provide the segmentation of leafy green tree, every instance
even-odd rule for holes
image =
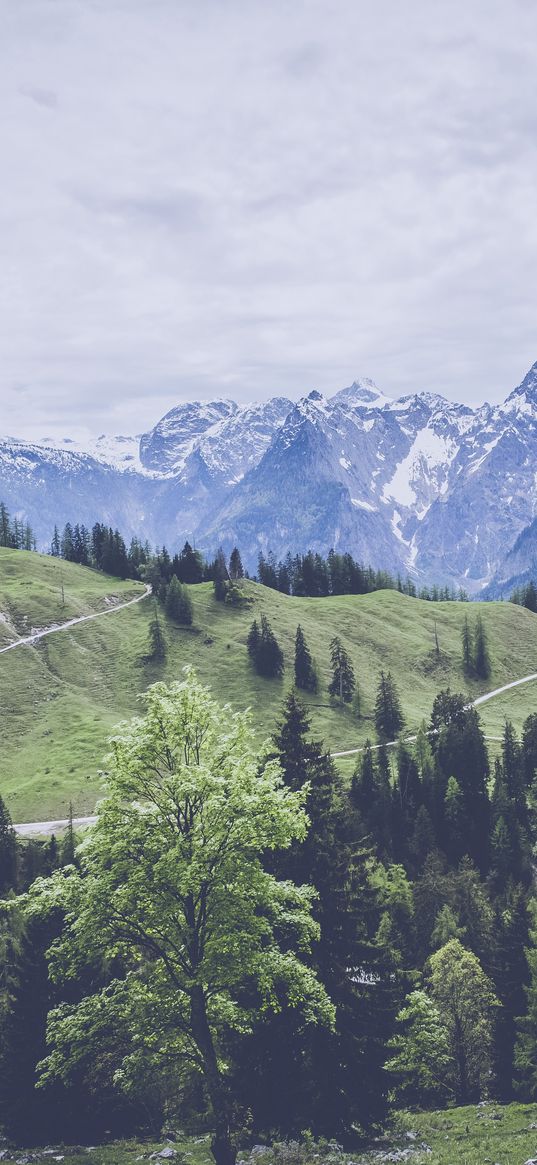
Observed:
[[[317,677],[312,657],[304,636],[302,628],[298,624],[295,640],[295,683],[297,688],[307,691],[313,692],[317,692]]]
[[[409,994],[397,1017],[399,1030],[391,1042],[394,1054],[384,1067],[395,1079],[394,1091],[398,1102],[408,1105],[431,1106],[444,1104],[454,1094],[451,1083],[454,1073],[454,1067],[448,1031],[438,1007],[424,990],[415,990]]]
[[[448,903],[446,903],[439,912],[436,918],[431,937],[431,944],[434,950],[444,946],[452,939],[464,940],[465,932],[464,928],[460,926],[456,915]]]
[[[192,603],[188,592],[178,579],[176,575],[172,575],[170,582],[166,590],[165,605],[166,614],[172,619],[181,624],[186,625],[191,625],[193,620],[193,612]]]
[[[109,1030],[128,1016],[131,1044],[115,1074],[125,1087],[162,1057],[177,1065],[178,1087],[183,1065],[195,1066],[204,1082],[211,1104],[214,1133],[211,1147],[217,1165],[233,1165],[236,1154],[237,1108],[225,1050],[229,1033],[246,1036],[256,1016],[289,1000],[311,1022],[333,1023],[334,1010],[312,970],[299,956],[319,934],[311,915],[312,890],[277,880],[263,868],[263,855],[306,836],[304,794],[283,786],[277,761],[264,763],[256,752],[248,716],[219,707],[191,673],[183,683],[156,684],[145,694],[146,715],[123,727],[113,741],[105,799],[99,804],[97,822],[80,851],[81,870],[51,877],[34,888],[36,911],[52,897],[68,913],[64,933],[52,953],[52,978],[71,976],[88,953],[121,960],[117,976],[104,991],[90,992],[79,1004],[62,1006],[49,1016],[50,1051],[44,1066],[44,1080],[68,1078],[104,1019]]]
[[[336,636],[330,641],[330,654],[332,673],[332,678],[328,690],[330,695],[343,703],[350,703],[356,686],[354,671],[349,656],[340,639]]]
[[[458,939],[451,939],[447,944],[431,956],[429,965],[428,990],[447,1032],[450,1052],[453,1060],[453,1086],[457,1103],[462,1104],[482,1098],[490,1087],[493,1059],[493,1016],[498,1003],[491,982],[474,954],[463,947]]]
[[[377,732],[380,739],[387,740],[395,739],[403,729],[404,720],[399,696],[391,674],[381,670],[375,705],[375,723]]]

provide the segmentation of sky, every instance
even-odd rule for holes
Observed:
[[[297,398],[316,388],[328,395],[366,375],[391,396],[426,390],[471,403],[503,400],[537,358],[537,6],[530,0],[233,0],[0,0],[0,311],[0,432],[20,437],[142,432],[181,400],[227,396],[243,403],[277,394]]]

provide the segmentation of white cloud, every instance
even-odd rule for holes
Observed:
[[[140,431],[181,398],[225,394],[238,399],[339,388],[359,375],[371,375],[391,395],[427,388],[461,400],[505,397],[537,356],[535,336],[537,229],[534,208],[537,173],[537,81],[532,52],[537,26],[536,8],[522,0],[507,6],[496,0],[358,4],[351,0],[270,0],[196,0],[29,0],[4,8],[0,56],[3,181],[0,220],[2,267],[0,358],[3,430],[23,434],[79,428]]]

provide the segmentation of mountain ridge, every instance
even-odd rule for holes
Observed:
[[[0,439],[0,494],[14,514],[33,523],[41,546],[50,539],[53,523],[107,521],[129,535],[147,537],[155,544],[175,544],[188,537],[209,553],[220,544],[228,551],[236,542],[250,568],[255,567],[258,551],[272,549],[279,558],[297,550],[347,550],[375,566],[412,573],[422,581],[453,580],[475,594],[506,574],[506,558],[537,513],[537,361],[501,404],[472,407],[427,391],[392,399],[365,376],[327,397],[315,390],[295,402],[282,395],[242,406],[227,398],[179,403],[140,437],[101,435],[93,441]],[[525,570],[524,539],[517,555],[519,574]]]

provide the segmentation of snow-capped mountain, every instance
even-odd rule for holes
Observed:
[[[179,404],[141,437],[100,437],[86,446],[68,439],[33,443],[0,439],[0,496],[15,514],[29,518],[43,544],[49,542],[53,522],[105,520],[125,531],[176,547],[187,536],[210,553],[220,542],[228,551],[236,543],[252,568],[261,548],[283,556],[290,551],[340,549],[376,566],[413,573],[418,579],[458,581],[474,593],[491,583],[531,569],[536,541],[533,521],[537,514],[537,363],[502,405],[471,408],[425,392],[394,400],[384,395],[370,379],[360,379],[327,399],[315,390],[295,404],[282,396],[244,407],[223,399]]]

